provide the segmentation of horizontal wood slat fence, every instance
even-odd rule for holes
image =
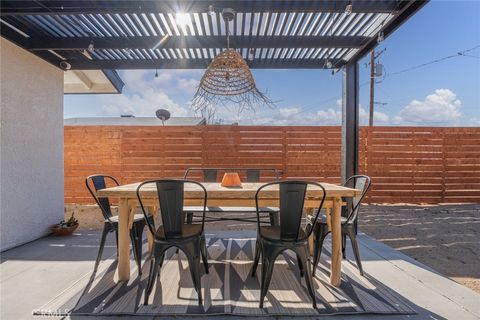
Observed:
[[[276,168],[282,171],[283,178],[311,179],[325,182],[340,183],[341,128],[337,126],[290,126],[286,127],[268,126],[176,126],[159,127],[118,126],[65,126],[65,203],[93,203],[84,186],[85,177],[94,173],[104,173],[118,177],[121,183],[130,183],[152,178],[169,177],[182,177],[186,167],[255,167]],[[372,177],[373,185],[367,200],[372,203],[433,203],[480,202],[480,128],[383,127],[362,127],[360,137],[360,171]],[[263,177],[264,181],[274,178],[271,174]]]

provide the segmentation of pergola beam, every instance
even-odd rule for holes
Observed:
[[[334,1],[312,0],[308,1],[302,0],[289,0],[281,1],[265,0],[261,1],[249,0],[238,1],[218,0],[212,1],[196,0],[132,1],[128,0],[114,1],[99,1],[95,3],[86,0],[74,1],[23,1],[1,0],[1,15],[14,15],[18,16],[27,15],[77,14],[126,13],[156,13],[161,12],[165,13],[186,12],[207,12],[210,5],[214,5],[216,11],[220,11],[224,8],[231,8],[238,12],[344,12],[347,5],[352,3],[352,13],[390,13],[397,8],[397,1],[389,0],[340,0]]]
[[[254,37],[230,36],[230,47],[235,48],[358,48],[368,40],[368,37],[358,36],[260,36]],[[41,50],[82,50],[87,48],[91,42],[94,44],[95,49],[137,49],[154,48],[162,37],[160,36],[146,36],[140,37],[79,37],[73,38],[45,37],[33,37],[29,39],[27,49],[34,51]],[[226,47],[226,36],[170,36],[159,48],[170,48],[174,49],[191,48],[222,48]]]
[[[73,58],[68,60],[73,70],[78,69],[84,70],[95,69],[206,69],[211,60],[209,59],[187,59],[183,58],[175,59],[157,59],[159,60],[147,59],[111,60],[85,60],[87,59],[78,60]],[[300,69],[325,69],[326,59],[256,59],[247,63],[250,68],[265,69],[287,69],[291,68]],[[342,65],[346,62],[342,60],[330,59],[330,62],[334,65]]]

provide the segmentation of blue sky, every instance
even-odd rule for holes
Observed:
[[[378,46],[376,50],[386,49],[378,61],[384,65],[385,76],[378,80],[375,89],[375,100],[384,104],[376,107],[375,124],[380,125],[476,126],[480,126],[480,47],[468,52],[468,56],[459,56],[400,74],[393,74],[399,71],[454,54],[463,50],[480,46],[480,1],[447,1],[433,0]],[[273,100],[278,101],[274,109],[258,109],[254,112],[244,112],[239,114],[233,110],[217,109],[217,116],[226,123],[237,121],[243,124],[289,125],[330,125],[341,124],[340,104],[342,76],[340,72],[332,76],[328,70],[252,70],[258,87]],[[154,78],[155,70],[130,70],[118,72],[126,84],[122,95],[65,95],[64,117],[117,116],[124,114],[133,114],[137,116],[154,116],[155,109],[164,108],[169,109],[173,116],[193,115],[188,105],[204,70],[159,70],[159,78]],[[370,60],[368,56],[360,62],[360,112],[362,124],[366,122],[369,102],[369,68],[364,64]]]

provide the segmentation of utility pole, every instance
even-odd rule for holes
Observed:
[[[375,104],[374,95],[375,79],[376,77],[381,75],[382,73],[381,71],[377,73],[377,66],[375,62],[376,59],[387,50],[386,49],[385,47],[384,49],[376,53],[374,49],[373,48],[371,52],[370,69],[370,98],[369,119],[369,126],[373,126],[374,114],[374,108]]]
[[[369,126],[373,126],[374,110],[374,94],[375,74],[375,51],[373,48],[371,52],[370,71],[370,98],[369,119]]]

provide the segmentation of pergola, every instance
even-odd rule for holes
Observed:
[[[221,15],[223,8],[233,8],[237,14],[230,24],[230,46],[240,52],[251,68],[314,69],[344,69],[342,137],[342,178],[357,174],[359,122],[359,80],[358,61],[367,53],[428,2],[426,1],[392,0],[287,1],[250,1],[203,0],[129,1],[1,1],[1,35],[25,49],[58,67],[82,70],[95,69],[205,69],[214,56],[226,48],[226,27]]]

